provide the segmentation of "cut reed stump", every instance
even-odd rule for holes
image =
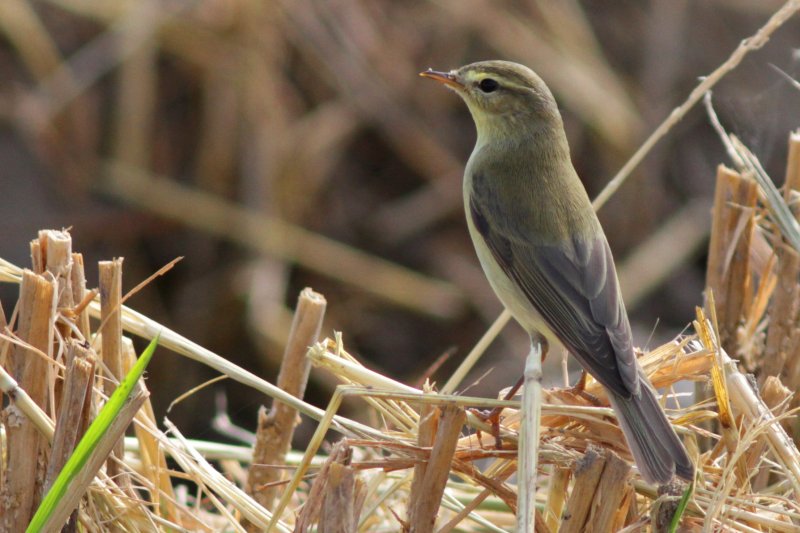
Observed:
[[[354,469],[350,466],[352,451],[345,438],[335,444],[329,456],[316,476],[295,524],[294,533],[306,533],[314,523],[319,522],[318,532],[323,533],[355,533],[364,501],[365,493],[363,484],[357,477]]]
[[[461,430],[466,419],[465,409],[456,405],[445,405],[441,410],[441,416],[438,426],[428,462],[425,468],[421,482],[413,481],[412,485],[418,489],[410,494],[408,516],[408,532],[413,533],[425,533],[433,531],[434,525],[450,472],[451,465]]]
[[[790,389],[795,390],[800,385],[800,331],[796,326],[800,311],[800,253],[789,245],[778,231],[773,243],[777,258],[777,286],[769,310],[769,322],[759,383],[763,384],[769,376],[778,376]],[[800,213],[797,204],[800,188],[800,130],[790,135],[784,190],[784,198],[797,218]]]
[[[755,218],[757,195],[757,183],[752,179],[721,165],[717,168],[717,176],[707,271],[707,287],[712,290],[716,301],[716,312],[721,343],[729,353],[738,354],[737,330],[741,324],[745,309],[752,298],[752,284],[750,258],[750,251],[755,225]]]
[[[44,409],[47,403],[47,363],[45,357],[50,355],[54,333],[53,325],[57,294],[56,285],[51,274],[39,274],[24,270],[20,290],[17,334],[31,349],[15,343],[10,358],[12,375],[19,385],[40,408]],[[5,483],[2,489],[2,531],[12,533],[24,531],[41,497],[45,461],[43,456],[45,443],[33,423],[19,411],[14,403],[3,411],[3,420],[6,430],[7,449]]]
[[[283,471],[280,467],[285,464],[285,458],[290,449],[294,430],[299,421],[297,410],[280,402],[274,402],[268,415],[263,405],[258,414],[258,424],[252,464],[248,472],[247,490],[264,508],[271,508],[273,501],[277,495]],[[303,398],[310,370],[310,360],[306,358],[307,349],[317,342],[321,329],[326,307],[326,299],[322,295],[306,287],[300,294],[277,382],[278,387],[299,399]]]
[[[89,349],[73,338],[68,341],[67,365],[60,408],[56,424],[52,449],[48,466],[45,487],[45,492],[50,488],[85,431],[88,424],[91,402],[93,394],[92,387],[94,381],[95,361]]]
[[[632,467],[608,449],[590,448],[582,460],[577,463],[574,474],[574,485],[559,531],[561,533],[596,532],[618,531],[623,524],[627,515],[627,505],[620,505],[625,501],[629,503],[631,499],[624,496],[632,489],[627,482]]]
[[[121,317],[122,295],[122,258],[117,258],[112,261],[99,261],[99,281],[101,312],[101,355],[102,361],[109,374],[103,379],[104,391],[107,397],[111,396],[124,374],[122,351],[122,324]],[[130,485],[126,474],[122,472],[118,465],[117,461],[122,460],[124,453],[123,441],[121,440],[113,447],[113,451],[106,465],[109,476],[113,477],[120,476],[118,482],[122,486]]]

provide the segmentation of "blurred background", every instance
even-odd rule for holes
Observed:
[[[0,21],[0,257],[28,267],[28,243],[41,228],[71,227],[76,251],[84,252],[90,284],[96,286],[96,261],[124,256],[125,290],[132,288],[176,256],[184,260],[129,300],[128,305],[265,378],[274,382],[298,292],[309,285],[329,300],[323,335],[342,330],[346,348],[372,368],[415,386],[427,376],[442,384],[502,310],[478,266],[464,223],[460,176],[475,139],[471,119],[457,96],[416,75],[428,67],[444,70],[482,59],[509,59],[531,66],[548,82],[561,106],[575,164],[591,196],[595,196],[669,112],[746,37],[752,35],[783,2],[768,0],[550,0],[164,0],[1,0]],[[701,302],[715,168],[727,157],[701,106],[693,110],[650,155],[599,214],[615,254],[638,345],[653,347],[683,331]],[[800,93],[773,66],[797,77],[800,19],[794,18],[716,87],[713,101],[722,121],[751,147],[779,185],[783,181],[787,132],[800,126]],[[219,439],[209,426],[220,392],[235,423],[253,429],[257,407],[268,400],[227,380],[192,395],[168,414],[189,436]],[[493,396],[520,375],[528,339],[514,324],[508,326],[467,381],[469,394]],[[160,418],[173,398],[215,376],[212,370],[162,350],[152,363],[148,381]],[[307,396],[324,407],[335,383],[314,371]],[[16,286],[1,286],[0,298],[8,314],[16,301]]]

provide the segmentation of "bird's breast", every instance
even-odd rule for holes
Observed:
[[[479,224],[487,222],[474,219],[470,207],[470,196],[472,192],[472,180],[465,176],[464,187],[464,196],[465,210],[468,229],[478,258],[484,272],[493,290],[503,304],[511,313],[519,324],[530,333],[537,332],[545,336],[552,345],[559,345],[560,343],[545,321],[512,279],[506,274],[504,270],[494,257],[483,236]]]

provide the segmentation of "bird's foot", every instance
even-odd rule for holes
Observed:
[[[500,436],[500,416],[504,408],[498,406],[489,411],[482,411],[475,409],[471,410],[479,419],[490,424],[495,441],[496,450],[502,450],[502,440]],[[522,386],[525,378],[520,378],[517,382],[506,394],[503,399],[504,402],[512,399]],[[478,436],[480,441],[480,433]]]
[[[585,390],[588,373],[586,371],[582,371],[581,376],[578,382],[572,387],[568,389],[569,393],[586,400],[590,403],[594,405],[600,405],[599,399]]]

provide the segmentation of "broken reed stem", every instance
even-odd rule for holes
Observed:
[[[331,463],[328,471],[325,495],[320,516],[318,533],[356,533],[361,508],[363,504],[365,493],[363,482],[357,478],[355,470],[350,466],[350,453],[344,459]]]
[[[103,381],[103,388],[106,396],[110,398],[124,374],[121,345],[122,341],[121,303],[122,295],[122,258],[116,258],[111,261],[102,261],[98,262],[101,315],[101,323],[99,332],[101,336],[101,359],[109,373]],[[117,462],[110,458],[107,464],[108,475],[113,478],[119,477],[120,484],[126,484],[127,474],[123,474]],[[121,439],[113,448],[113,456],[121,460],[124,456],[124,443]]]
[[[776,417],[780,417],[789,407],[789,400],[792,395],[792,391],[783,385],[777,376],[768,376],[760,389],[760,397]],[[762,438],[757,443],[746,452],[746,461],[747,471],[751,472],[755,469],[759,469],[759,473],[752,477],[752,490],[758,492],[765,488],[769,480],[770,467],[762,462],[769,444]],[[783,430],[787,430],[786,423]]]
[[[39,242],[42,247],[45,270],[52,274],[58,285],[58,309],[70,309],[74,305],[71,283],[72,259],[72,239],[68,232],[53,230],[40,230],[39,235]]]
[[[724,367],[731,404],[743,415],[747,423],[763,426],[766,439],[784,471],[793,490],[795,499],[800,499],[800,453],[795,443],[789,436],[763,401],[753,390],[746,376],[739,371],[735,363],[721,347],[720,354]]]
[[[411,496],[416,500],[413,504],[413,514],[409,518],[409,533],[426,533],[433,530],[437,515],[448,479],[453,458],[460,433],[466,419],[466,415],[464,409],[456,405],[446,405],[441,408],[442,413],[433,446],[420,488],[420,493]]]
[[[68,341],[68,357],[69,362],[65,372],[62,398],[56,424],[51,454],[47,470],[44,493],[48,491],[82,436],[86,422],[84,418],[88,413],[87,402],[91,402],[95,367],[94,358],[86,347],[74,339]]]
[[[173,521],[179,520],[174,493],[164,452],[157,439],[154,435],[159,432],[151,400],[148,396],[144,401],[140,410],[136,417],[138,423],[134,424],[134,431],[139,444],[139,452],[142,462],[142,473],[150,482],[154,489],[149,493],[153,505],[161,509],[166,518]],[[122,343],[122,352],[124,363],[124,369],[126,376],[136,363],[137,357],[131,340],[123,336]],[[140,380],[140,387],[149,394],[144,380]]]
[[[589,518],[589,522],[595,531],[618,531],[624,522],[628,509],[620,507],[626,492],[629,488],[627,482],[631,469],[631,465],[609,450],[605,450],[606,462],[594,498]]]
[[[349,464],[351,452],[347,439],[342,439],[335,443],[329,455],[316,475],[312,484],[305,502],[296,520],[294,531],[297,533],[306,533],[312,525],[318,521],[323,506],[328,478],[331,467],[333,463],[345,464]]]
[[[564,468],[560,468],[554,465],[549,481],[547,499],[544,513],[544,519],[547,526],[551,531],[558,531],[565,504],[568,486],[571,475],[571,470]]]
[[[777,289],[774,293],[769,309],[769,322],[760,378],[761,384],[769,376],[780,376],[782,382],[795,391],[800,384],[800,363],[796,360],[800,355],[800,334],[797,330],[796,325],[800,309],[800,286],[797,281],[800,276],[800,254],[788,244],[782,234],[778,233],[773,244],[778,259],[777,276]],[[800,212],[796,203],[800,189],[800,131],[790,133],[788,144],[788,152],[784,191],[784,197],[796,218]]]
[[[573,489],[567,504],[559,533],[579,533],[584,531],[606,461],[606,455],[595,448],[589,448],[583,458],[575,466]]]
[[[73,296],[73,303],[77,306],[83,303],[87,292],[83,254],[79,253],[72,253],[71,285]],[[85,305],[77,311],[77,316],[74,317],[77,327],[83,337],[84,342],[89,340],[91,335],[89,314]]]
[[[718,319],[720,342],[730,353],[738,354],[737,329],[741,323],[744,312],[752,297],[752,283],[750,261],[750,247],[755,226],[755,212],[758,188],[755,181],[721,165],[717,168],[717,174],[711,235],[707,268],[707,286],[712,290],[716,300],[716,310]]]
[[[59,529],[73,511],[78,507],[80,500],[104,463],[110,457],[112,450],[123,437],[127,428],[148,395],[144,389],[139,385],[135,389],[98,443],[95,449],[87,461],[70,484],[70,489],[58,503],[49,520],[44,526],[42,531],[54,531]]]
[[[517,526],[517,531],[534,531],[536,518],[535,503],[539,445],[541,421],[542,389],[542,361],[546,344],[542,339],[532,337],[532,346],[525,363],[522,406],[521,404],[522,418],[519,434],[519,441],[517,457],[517,487],[518,491]]]
[[[248,473],[247,492],[266,508],[270,508],[279,491],[279,486],[263,487],[282,479],[284,471],[276,466],[284,464],[286,455],[290,450],[293,433],[298,421],[298,411],[285,403],[274,401],[268,416],[263,407],[259,410],[257,431],[252,463]],[[306,287],[299,295],[297,306],[277,381],[278,388],[299,399],[303,399],[310,369],[310,361],[306,356],[308,349],[317,342],[321,329],[326,307],[326,300],[322,295]]]
[[[2,496],[2,530],[11,533],[22,532],[30,520],[39,500],[44,477],[42,452],[44,443],[39,432],[32,422],[12,403],[3,412],[7,445],[7,460],[6,484]],[[17,335],[34,349],[50,355],[54,333],[53,328],[57,292],[55,283],[49,273],[42,275],[24,269],[20,289]],[[20,345],[15,343],[10,360],[13,378],[37,406],[44,409],[47,402],[48,364],[40,355]]]
[[[417,435],[417,444],[420,449],[430,449],[433,445],[441,411],[435,405],[426,403],[420,405],[419,419]],[[421,491],[426,471],[429,463],[425,461],[420,461],[415,464],[411,487],[407,513],[408,521],[411,522],[413,516],[417,514],[416,508],[423,495]]]

